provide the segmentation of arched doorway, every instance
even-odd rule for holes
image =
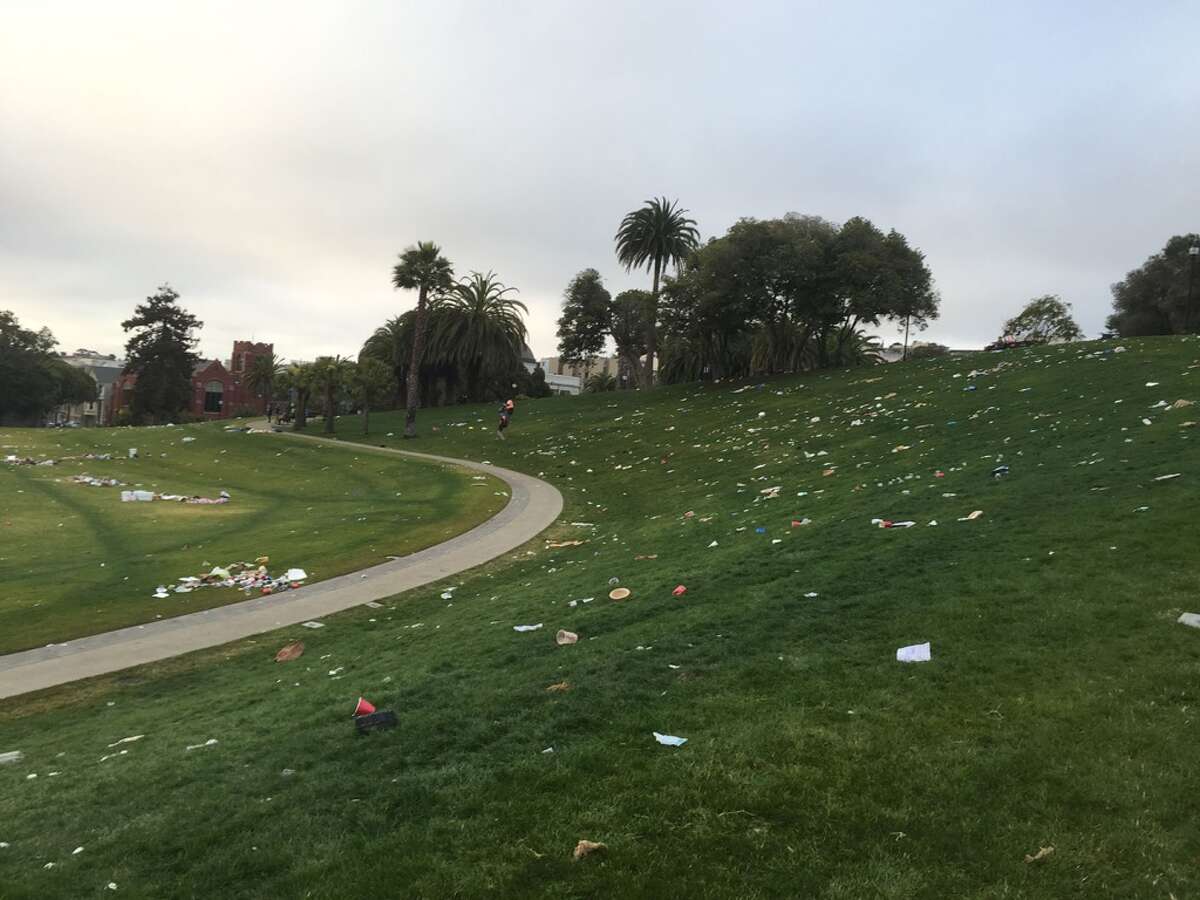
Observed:
[[[210,381],[205,385],[204,404],[204,411],[207,413],[219,413],[222,411],[223,399],[223,383],[219,381]]]

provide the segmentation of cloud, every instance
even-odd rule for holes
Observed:
[[[1193,230],[1200,180],[1195,116],[1200,80],[1184,6],[1098,10],[1089,5],[1012,4],[992,10],[938,2],[912,9],[868,4],[545,2],[511,4],[128,4],[53,3],[6,9],[0,16],[0,306],[14,309],[27,325],[49,324],[65,345],[120,350],[120,321],[158,284],[169,280],[204,322],[202,351],[223,356],[235,338],[271,340],[285,357],[354,352],[377,323],[413,304],[388,282],[396,253],[420,238],[439,241],[460,272],[494,269],[530,307],[531,344],[538,355],[551,355],[562,288],[577,270],[594,265],[614,291],[649,281],[616,267],[611,238],[621,215],[654,194],[680,198],[710,237],[741,217],[803,212],[841,221],[857,213],[904,232],[927,256],[943,297],[943,316],[925,335],[958,346],[981,345],[1028,297],[1054,292],[1073,302],[1085,332],[1098,333],[1108,309],[1108,286],[1176,233]]]

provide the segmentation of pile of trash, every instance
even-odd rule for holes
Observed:
[[[123,486],[124,483],[115,478],[110,478],[98,477],[85,474],[71,476],[70,481],[76,483],[99,487],[108,487]]]
[[[268,569],[269,557],[256,558],[253,563],[236,562],[223,566],[215,566],[208,572],[193,576],[184,576],[175,584],[158,586],[153,596],[158,599],[166,599],[170,593],[184,594],[203,588],[238,588],[248,596],[256,592],[267,595],[300,588],[308,576],[304,569],[292,567],[279,576],[271,576]]]
[[[226,491],[222,490],[217,498],[209,498],[196,495],[190,496],[155,492],[144,490],[127,490],[121,492],[121,502],[129,502],[172,501],[200,505],[210,505],[223,504],[230,501],[230,494]]]
[[[58,458],[46,458],[36,459],[32,457],[21,457],[11,454],[4,456],[4,463],[11,465],[36,466],[52,466],[64,462],[75,460],[109,461],[113,456],[109,453],[100,454],[88,453],[77,456],[69,456]]]

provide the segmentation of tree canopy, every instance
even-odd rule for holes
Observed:
[[[1200,259],[1190,251],[1200,247],[1200,235],[1191,234],[1172,236],[1161,251],[1149,257],[1140,267],[1129,272],[1123,279],[1112,286],[1113,310],[1106,323],[1108,328],[1124,337],[1192,333],[1200,329],[1200,314],[1189,308],[1189,298],[1192,305],[1200,305],[1200,284],[1195,283],[1197,276],[1194,270],[1200,266]]]
[[[52,352],[57,342],[47,327],[34,331],[23,327],[11,311],[0,311],[0,385],[0,424],[37,424],[53,409],[59,405],[81,403],[97,399],[97,383],[86,371],[70,365]]]
[[[620,223],[615,239],[617,260],[629,271],[644,268],[653,273],[649,314],[645,318],[645,359],[641,381],[647,386],[653,385],[657,348],[658,305],[661,277],[668,267],[679,268],[685,258],[697,248],[699,241],[699,233],[695,221],[686,215],[688,210],[679,208],[678,201],[668,201],[666,196],[645,201],[643,206],[626,214]]]
[[[885,234],[866,219],[855,217],[840,227],[819,217],[792,215],[772,220],[742,219],[722,237],[712,239],[688,258],[678,277],[666,280],[662,313],[664,345],[660,378],[669,381],[759,373],[793,372],[818,367],[868,362],[876,357],[862,336],[864,326],[878,326],[883,320],[924,322],[937,316],[939,301],[923,257],[898,231]]]
[[[1056,295],[1045,295],[1029,301],[1018,315],[1006,321],[1004,325],[1004,335],[1018,341],[1040,343],[1055,341],[1070,341],[1080,339],[1083,333],[1071,314],[1071,304],[1064,302]]]
[[[124,372],[137,375],[137,382],[133,393],[132,412],[136,422],[159,422],[171,420],[189,406],[192,374],[199,358],[193,349],[198,341],[193,332],[203,326],[199,320],[178,305],[179,294],[168,285],[161,285],[157,293],[135,308],[134,316],[122,323],[123,330],[133,333],[126,344],[127,363]]]

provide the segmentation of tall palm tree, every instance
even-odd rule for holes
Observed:
[[[522,316],[528,310],[523,303],[507,296],[517,290],[501,283],[492,271],[485,274],[473,272],[454,286],[444,302],[444,320],[439,323],[435,355],[443,356],[454,362],[466,376],[467,386],[472,399],[480,399],[480,389],[487,376],[507,373],[518,366],[526,332]]]
[[[415,420],[419,403],[420,368],[425,347],[428,305],[430,296],[437,296],[451,287],[453,272],[452,265],[441,254],[440,248],[434,242],[424,241],[404,250],[393,270],[392,283],[396,289],[417,290],[418,294],[411,354],[408,367],[406,396],[407,406],[404,438],[416,438]]]
[[[254,357],[247,379],[250,387],[265,398],[265,408],[269,419],[270,419],[273,390],[284,370],[283,360],[272,352],[267,354]]]
[[[311,366],[314,387],[321,392],[324,398],[324,431],[328,434],[334,433],[335,427],[337,394],[348,383],[352,369],[351,361],[339,356],[319,356]]]
[[[650,308],[646,323],[646,352],[642,382],[647,388],[654,383],[654,360],[657,349],[657,314],[661,274],[666,267],[672,265],[678,270],[680,262],[699,245],[699,234],[694,220],[686,216],[687,210],[678,208],[678,202],[661,197],[646,201],[642,207],[627,214],[623,219],[615,236],[617,259],[628,271],[645,267],[654,273]]]
[[[280,379],[280,384],[286,391],[296,393],[296,409],[293,425],[293,431],[304,431],[307,423],[307,405],[313,389],[313,368],[311,364],[293,362],[283,373]]]

